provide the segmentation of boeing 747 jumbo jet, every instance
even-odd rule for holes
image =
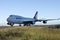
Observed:
[[[21,26],[22,23],[25,27],[26,26],[34,25],[36,21],[37,23],[37,21],[41,22],[42,21],[45,25],[47,22],[48,21],[55,20],[59,20],[60,18],[56,19],[49,19],[45,20],[41,19],[37,19],[38,10],[37,12],[36,10],[36,13],[34,17],[32,18],[28,18],[16,15],[11,15],[7,18],[7,22],[9,23],[6,24],[13,26],[15,24],[19,24]]]

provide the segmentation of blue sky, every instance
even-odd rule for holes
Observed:
[[[8,16],[13,14],[14,15],[20,15],[26,17],[31,17],[32,18],[37,10],[38,12],[38,18],[41,19],[46,18],[47,19],[51,18],[49,19],[53,18],[52,19],[60,18],[60,0],[0,0],[0,24],[2,25],[7,23],[6,20],[8,17]],[[47,23],[48,24],[56,24],[56,23],[60,24],[60,20],[56,21],[52,21]],[[41,24],[40,22],[39,24]]]

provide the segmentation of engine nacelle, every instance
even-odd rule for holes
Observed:
[[[44,24],[48,23],[46,22],[48,21],[43,21]]]

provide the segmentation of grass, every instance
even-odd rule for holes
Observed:
[[[29,27],[23,26],[25,27],[0,27],[0,40],[60,40],[60,29],[54,28],[54,29],[46,27],[34,26],[36,27],[32,26],[27,26]]]

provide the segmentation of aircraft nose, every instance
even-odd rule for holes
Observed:
[[[7,18],[7,21],[11,20],[9,19],[11,18]]]
[[[9,19],[10,18],[7,18],[7,22]]]

